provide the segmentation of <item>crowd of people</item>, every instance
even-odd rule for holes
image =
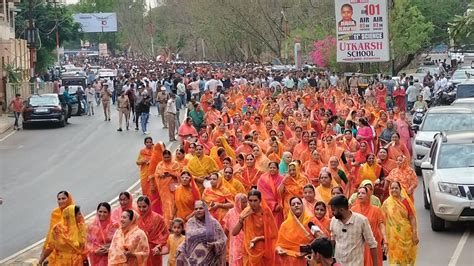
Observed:
[[[347,78],[341,75],[300,71],[293,73],[270,73],[262,69],[239,67],[224,68],[188,66],[161,67],[151,63],[135,62],[122,64],[127,73],[119,77],[117,107],[130,109],[147,99],[148,109],[155,104],[164,127],[168,128],[170,141],[180,140],[180,147],[174,151],[167,149],[165,142],[146,136],[136,162],[139,168],[142,195],[135,201],[132,194],[123,191],[119,195],[119,206],[113,210],[107,202],[98,204],[96,218],[87,225],[69,191],[62,191],[57,194],[58,206],[52,213],[49,231],[40,262],[48,260],[50,265],[82,265],[87,261],[92,265],[162,265],[163,256],[168,254],[168,265],[294,265],[381,265],[385,257],[392,265],[415,265],[418,239],[414,194],[418,184],[417,176],[411,166],[411,139],[413,135],[407,115],[407,98],[400,99],[397,92],[413,82],[408,76],[396,84],[390,77],[376,77],[366,90],[359,90],[357,74]],[[142,107],[134,117],[142,117],[141,127],[146,127],[148,116],[144,117]],[[184,121],[179,121],[177,113],[180,109],[186,112]]]

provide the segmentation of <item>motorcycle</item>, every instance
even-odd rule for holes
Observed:
[[[442,88],[441,88],[434,92],[433,106],[446,105],[450,105],[456,98],[456,90],[455,86],[452,85],[444,89]]]
[[[413,124],[420,125],[422,123],[425,113],[424,109],[420,108],[419,108],[417,109],[416,109],[413,115]]]

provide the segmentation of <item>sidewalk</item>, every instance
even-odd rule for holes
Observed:
[[[13,128],[14,122],[14,117],[9,114],[2,114],[0,117],[0,134],[2,134],[7,131]]]

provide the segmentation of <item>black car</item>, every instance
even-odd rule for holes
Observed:
[[[64,98],[59,96],[56,94],[42,94],[40,95],[33,95],[28,98],[25,102],[25,106],[23,110],[23,128],[28,128],[31,124],[36,123],[47,122],[52,122],[57,123],[60,127],[64,127],[67,123],[67,121],[70,116],[68,112],[68,106]]]

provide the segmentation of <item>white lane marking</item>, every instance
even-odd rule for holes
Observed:
[[[2,142],[12,135],[16,133],[16,129],[15,131],[13,131],[4,137],[0,139],[0,142]]]
[[[44,243],[45,239],[45,238],[42,239],[21,250],[13,254],[2,260],[0,260],[0,265],[2,265],[7,262],[14,259],[15,257],[19,256],[24,253],[28,252],[29,250],[34,248]],[[140,180],[138,180],[125,191],[132,192],[132,188],[133,189],[140,184]],[[90,213],[85,217],[85,220],[87,220],[93,216],[94,214],[95,216],[96,211],[94,211]],[[117,196],[108,203],[111,205],[118,201],[118,196]],[[176,142],[171,145],[170,149],[175,148],[179,142]]]
[[[21,250],[15,253],[0,261],[0,265],[2,265],[7,262],[24,253],[44,243],[45,239],[45,238],[42,239]],[[131,186],[125,191],[127,191],[131,192],[133,188],[139,185],[140,184],[140,180],[138,180]],[[87,220],[93,216],[95,215],[96,211],[94,211],[85,216],[85,220]],[[118,196],[117,196],[108,203],[112,206],[117,200],[118,202]]]
[[[455,266],[460,256],[469,237],[470,233],[470,228],[467,228],[465,232],[463,234],[454,252],[448,265],[449,266]]]

